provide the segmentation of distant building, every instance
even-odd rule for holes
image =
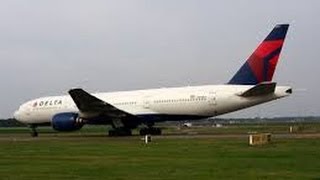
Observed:
[[[192,127],[192,123],[188,122],[184,123],[183,122],[183,127]]]

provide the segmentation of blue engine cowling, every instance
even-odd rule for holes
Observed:
[[[54,115],[52,119],[52,123],[53,129],[57,130],[58,131],[73,131],[81,129],[83,125],[84,125],[82,121],[77,113],[60,113],[55,115]]]

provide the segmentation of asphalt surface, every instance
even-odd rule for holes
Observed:
[[[32,137],[27,133],[16,133],[18,134],[9,133],[0,134],[0,141],[26,141],[49,140],[64,140],[76,139],[80,140],[85,139],[115,139],[119,138],[124,139],[140,139],[144,137],[136,135],[125,137],[109,137],[104,134],[94,134],[96,133],[88,134],[69,134],[49,133],[45,133],[41,134],[37,137]],[[152,136],[153,139],[192,139],[197,138],[201,139],[202,138],[225,139],[244,139],[249,137],[249,134],[187,134],[189,135],[181,134],[166,134],[159,136]],[[276,138],[287,139],[293,139],[316,138],[320,138],[320,133],[289,133],[285,134],[272,134],[272,139],[278,139]]]

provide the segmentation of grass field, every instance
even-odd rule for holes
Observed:
[[[247,138],[226,138],[182,136],[154,137],[153,142],[147,145],[143,143],[139,136],[115,138],[111,138],[97,135],[91,130],[85,130],[81,132],[57,134],[52,134],[48,132],[38,138],[31,138],[26,134],[22,134],[23,130],[19,133],[14,134],[12,130],[1,130],[0,147],[0,179],[115,179],[119,180],[126,179],[213,179],[320,179],[320,139],[314,138],[274,138],[272,144],[255,147],[247,146]],[[41,131],[51,131],[46,129]]]

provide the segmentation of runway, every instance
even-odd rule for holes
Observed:
[[[117,140],[124,139],[130,140],[140,139],[144,137],[137,135],[122,137],[110,137],[104,134],[91,133],[89,134],[80,134],[74,133],[70,134],[60,133],[44,133],[39,135],[39,137],[32,137],[27,133],[20,133],[14,134],[0,134],[0,141],[28,141],[59,140],[63,141],[64,140],[89,140],[87,141],[96,140],[101,140],[105,139],[112,140]],[[249,137],[249,134],[186,134],[165,134],[158,136],[152,136],[152,140],[163,139],[219,139],[245,139]],[[272,134],[272,139],[301,139],[320,138],[320,133],[301,133],[297,134],[293,133],[287,133],[285,134]]]

